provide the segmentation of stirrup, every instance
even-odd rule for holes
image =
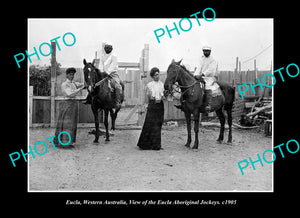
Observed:
[[[208,106],[205,106],[205,109],[206,113],[209,113],[214,111],[212,107],[210,105],[206,105]]]
[[[89,104],[91,104],[91,101],[87,99],[85,99],[82,103],[86,105]]]

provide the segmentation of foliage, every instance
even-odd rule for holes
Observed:
[[[51,92],[51,66],[50,66],[30,65],[29,70],[29,85],[34,87],[33,88],[33,95],[38,96],[50,96]],[[56,74],[57,76],[61,74],[62,72],[61,67],[60,69],[61,64],[57,63],[56,66]]]

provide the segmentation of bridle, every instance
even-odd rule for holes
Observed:
[[[90,80],[91,86],[94,90],[97,86],[99,86],[109,78],[107,77],[106,77],[99,81],[95,83],[94,84],[95,78],[95,76],[97,72],[95,72],[95,68],[94,66],[92,67],[89,66],[87,67],[89,72],[88,75],[88,79]],[[93,78],[94,77],[92,81],[91,82],[91,78],[90,74],[92,73],[94,74]]]
[[[174,81],[176,81],[173,84],[169,83],[169,85],[168,83],[169,87],[174,85],[179,88],[182,89],[180,88],[185,88],[187,89],[183,92],[182,93],[173,88],[172,89],[171,93],[169,90],[169,94],[170,93],[172,97],[176,97],[173,95],[174,91],[181,94],[181,99],[182,97],[189,89],[195,85],[196,84],[201,82],[196,80],[192,84],[184,86],[182,85],[176,84],[177,81],[179,76],[179,72],[177,69],[177,72],[175,73],[177,73]],[[180,68],[181,69],[182,69],[181,66],[175,65],[175,66]]]

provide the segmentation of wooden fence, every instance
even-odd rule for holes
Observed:
[[[239,117],[243,114],[245,107],[245,102],[252,101],[260,96],[268,97],[272,97],[272,88],[264,86],[263,80],[267,85],[273,84],[272,77],[268,76],[263,79],[264,75],[272,72],[272,67],[268,70],[261,71],[257,69],[256,64],[256,60],[254,59],[254,70],[241,71],[241,63],[236,57],[236,68],[232,71],[219,71],[218,75],[218,79],[221,81],[226,82],[234,86],[236,92],[234,105],[233,110],[233,118]],[[244,99],[242,99],[237,87],[243,84],[248,84],[249,88],[247,92],[243,93]],[[264,91],[261,90],[260,86],[254,87],[255,94],[250,87],[249,82],[250,81],[253,86],[258,85],[258,81],[257,77],[262,84]]]
[[[145,44],[138,62],[118,62],[119,67],[118,72],[121,78],[125,83],[125,101],[122,106],[132,108],[125,117],[124,122],[125,123],[129,120],[132,115],[138,114],[137,124],[142,125],[145,117],[145,113],[143,105],[145,101],[145,90],[146,85],[151,79],[149,75],[149,45]],[[65,80],[65,75],[64,73],[58,76],[52,71],[56,67],[52,67],[51,76],[51,96],[33,96],[33,91],[32,87],[29,87],[29,123],[30,127],[41,126],[49,126],[54,127],[56,124],[58,113],[63,98],[60,87],[61,83]],[[219,80],[229,83],[236,87],[240,84],[249,83],[250,80],[255,85],[258,77],[262,81],[263,76],[271,71],[263,71],[253,70],[243,71],[236,69],[232,71],[219,71]],[[93,114],[89,105],[85,105],[80,102],[82,100],[87,96],[87,90],[82,90],[80,94],[76,98],[78,101],[78,118],[79,122],[78,126],[93,126],[94,120]],[[173,106],[180,103],[176,100],[172,102],[164,101],[165,110],[164,115],[164,120],[179,120],[184,119],[184,113]],[[244,107],[244,100],[240,98],[237,88],[236,89],[236,98],[233,116],[238,117],[242,114]],[[75,81],[84,82],[82,68],[76,68]],[[244,94],[247,97],[257,96],[261,95],[261,91],[259,87],[256,87],[256,95],[250,90]],[[166,72],[160,72],[160,78],[163,83],[166,78]],[[52,58],[52,65],[56,64],[55,57],[55,50],[53,47]],[[265,80],[267,84],[272,84],[271,78],[267,76]],[[97,66],[100,60],[95,57],[96,65]],[[55,48],[55,43],[51,45]]]
[[[125,101],[123,104],[124,107],[134,107],[125,118],[125,121],[129,119],[134,113],[138,113],[138,123],[142,123],[144,118],[145,113],[139,113],[142,109],[141,105],[145,101],[144,90],[145,83],[144,82],[147,75],[149,64],[149,45],[145,44],[140,58],[138,62],[118,62],[119,69],[118,67],[120,77],[125,83]],[[51,67],[51,96],[33,96],[33,87],[29,87],[29,127],[48,126],[55,127],[61,103],[64,98],[61,91],[61,84],[65,79],[65,73],[58,76],[53,71],[54,67]],[[87,90],[82,90],[76,98],[78,101],[78,118],[79,122],[78,126],[89,126],[94,125],[94,119],[93,114],[89,105],[85,105],[79,102],[87,97]],[[84,81],[82,68],[76,68],[77,73],[75,74],[74,81],[82,82]],[[52,60],[51,65],[56,65],[55,54],[55,42],[51,44],[53,50],[51,60]],[[96,67],[100,60],[95,58]],[[102,113],[100,113],[100,123],[102,120]],[[66,68],[61,70],[65,72]]]

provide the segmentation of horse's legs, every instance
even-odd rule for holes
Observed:
[[[219,136],[217,140],[220,143],[222,143],[224,136],[225,123],[225,119],[222,109],[222,107],[216,111],[216,113],[219,119],[221,125],[220,132]]]
[[[98,143],[99,135],[99,122],[98,113],[98,109],[97,109],[93,107],[92,106],[93,115],[94,113],[95,128],[96,129],[94,143]]]
[[[194,128],[195,136],[194,147],[193,145],[192,149],[198,149],[199,142],[198,138],[199,126],[199,118],[200,114],[199,111],[196,111],[194,114]]]
[[[117,108],[114,113],[112,108],[110,111],[112,123],[112,125],[111,130],[115,130],[115,121],[117,117],[117,115],[120,110],[120,108]]]
[[[108,110],[110,111],[111,121],[111,130],[115,130],[115,126],[116,114],[113,110],[113,109]]]
[[[188,136],[187,143],[185,145],[186,147],[190,147],[191,139],[191,113],[187,112],[185,112],[185,116],[187,124],[187,128]]]
[[[104,110],[104,115],[105,115],[104,119],[104,123],[106,131],[106,140],[104,141],[110,141],[109,137],[108,124],[108,118],[109,110]]]
[[[226,108],[227,113],[227,117],[229,128],[228,140],[227,143],[232,143],[232,107],[231,107],[227,109]]]

